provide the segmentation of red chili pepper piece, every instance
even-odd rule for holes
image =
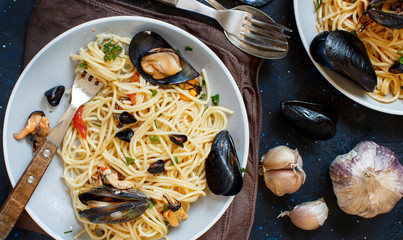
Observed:
[[[73,118],[73,122],[74,126],[80,134],[82,138],[86,139],[87,128],[82,118],[83,105],[79,107],[75,114]]]

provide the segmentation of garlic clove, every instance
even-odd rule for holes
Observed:
[[[327,218],[329,210],[323,198],[316,200],[317,201],[306,202],[296,206],[292,211],[286,211],[280,214],[277,218],[286,216],[286,215],[290,217],[291,222],[296,226],[304,230],[314,230],[322,226]]]
[[[399,162],[394,152],[390,149],[379,145],[371,141],[363,141],[356,145],[356,147],[344,155],[340,155],[334,160],[330,166],[330,176],[332,180],[334,192],[337,198],[337,202],[340,208],[345,212],[349,214],[356,215],[366,218],[371,218],[379,214],[386,213],[392,210],[395,205],[403,196],[403,167]]]
[[[291,194],[297,191],[301,186],[305,180],[305,173],[295,170],[274,170],[265,172],[264,176],[266,185],[274,194],[278,196],[282,196],[285,194]]]
[[[293,150],[286,146],[281,145],[274,148],[270,149],[267,153],[262,156],[261,160],[264,171],[282,169],[291,169],[291,168],[295,167],[299,170],[302,170],[302,159],[300,155],[299,154],[297,149]]]

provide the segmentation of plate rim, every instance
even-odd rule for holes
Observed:
[[[315,61],[310,53],[309,49],[309,45],[307,42],[307,38],[304,33],[302,23],[303,22],[299,13],[300,5],[303,5],[304,0],[299,0],[293,0],[294,15],[298,31],[300,38],[305,50],[313,64],[314,64],[316,68],[328,82],[340,92],[344,95],[349,98],[353,101],[357,103],[370,109],[375,110],[379,112],[394,115],[403,116],[403,110],[396,110],[384,108],[374,105],[355,96],[348,91],[344,89],[331,78],[328,73],[330,70],[326,69]],[[313,0],[305,0],[311,3],[312,9],[314,9]],[[378,102],[370,97],[371,101]],[[391,103],[381,103],[384,104],[393,104]],[[345,77],[339,76],[343,79]],[[366,95],[368,93],[362,92]],[[399,102],[399,99],[395,100]]]
[[[19,76],[13,88],[8,101],[4,117],[3,129],[7,129],[9,122],[8,117],[11,111],[9,107],[15,98],[16,92],[26,74],[39,57],[49,49],[52,45],[76,30],[90,26],[94,24],[117,21],[142,21],[146,20],[148,23],[160,25],[175,29],[175,31],[180,32],[190,38],[194,41],[199,43],[220,66],[224,73],[229,78],[229,82],[235,90],[234,92],[240,103],[241,113],[242,120],[246,123],[243,127],[245,146],[242,146],[244,150],[244,153],[242,157],[246,161],[241,163],[241,167],[246,167],[248,161],[249,149],[249,123],[244,100],[234,78],[220,58],[202,41],[190,33],[172,24],[159,20],[151,18],[139,16],[112,16],[94,19],[77,25],[63,32],[49,42],[39,51],[35,55],[30,61]],[[222,216],[227,210],[234,198],[234,196],[229,196],[224,205],[217,215],[213,219],[213,220],[197,233],[192,239],[197,239],[211,228]],[[52,237],[58,240],[63,240],[64,238],[50,229],[34,212],[34,210],[27,205],[25,209],[33,220],[48,234]],[[12,173],[10,166],[8,156],[8,147],[6,139],[6,132],[3,130],[3,155],[9,180],[13,188],[17,182]]]

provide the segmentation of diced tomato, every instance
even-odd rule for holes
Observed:
[[[140,82],[140,75],[138,71],[136,71],[131,79],[131,82]],[[129,97],[133,105],[137,104],[136,103],[136,94],[134,93],[132,94],[128,94]]]
[[[80,134],[82,138],[86,139],[87,128],[82,118],[83,105],[79,107],[75,114],[73,118],[73,122],[74,126]]]

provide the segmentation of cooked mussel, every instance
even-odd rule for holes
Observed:
[[[51,106],[58,106],[63,95],[65,90],[65,87],[62,85],[58,85],[46,91],[45,92],[44,94],[47,99],[47,100]]]
[[[358,37],[351,33],[343,30],[336,30],[334,31],[326,31],[319,34],[314,38],[310,46],[310,52],[314,60],[324,66],[329,68],[346,77],[356,83],[367,91],[370,92],[374,91],[377,81],[376,74],[365,47],[361,40]]]
[[[165,162],[162,160],[157,160],[157,161],[150,165],[147,170],[148,172],[153,174],[157,174],[165,172]]]
[[[134,219],[142,215],[147,209],[150,203],[150,198],[145,194],[134,189],[120,190],[105,186],[100,186],[92,189],[79,195],[79,200],[90,208],[79,212],[79,216],[86,218],[91,222],[96,223],[103,223],[110,224],[126,222]]]
[[[188,139],[186,135],[182,134],[173,134],[169,136],[170,139],[173,143],[182,148],[184,147],[184,144],[187,140]]]
[[[119,132],[117,132],[115,136],[119,139],[127,142],[130,143],[131,139],[134,135],[134,133],[132,129],[128,128],[129,129],[125,129]]]
[[[395,61],[393,65],[390,67],[388,71],[391,73],[398,74],[399,74],[403,73],[403,64],[398,61]]]
[[[324,105],[313,103],[306,102],[295,100],[288,101],[281,101],[281,110],[289,122],[297,127],[301,131],[309,137],[314,139],[325,140],[332,138],[336,133],[336,125],[338,118],[337,113],[332,109]]]
[[[50,132],[51,130],[50,125],[49,127],[50,122],[42,111],[33,111],[29,116],[27,120],[26,125],[22,131],[17,134],[13,135],[15,139],[20,140],[24,138],[28,135],[29,135],[31,140],[33,144],[33,152],[36,152],[36,150],[42,143]]]
[[[366,12],[371,20],[366,20],[360,28],[359,31],[363,31],[363,29],[373,21],[382,26],[395,29],[403,29],[403,0],[371,0],[368,5]],[[385,9],[383,6],[387,4],[388,5]]]
[[[212,192],[217,195],[223,195],[228,196],[237,194],[241,190],[243,185],[243,181],[239,160],[236,151],[234,143],[230,134],[227,130],[221,130],[215,137],[213,141],[211,150],[206,160],[206,179],[209,187]]]
[[[132,62],[143,78],[153,84],[158,85],[178,84],[195,78],[199,76],[198,72],[165,40],[159,35],[150,31],[143,31],[136,34],[132,39],[129,48],[129,56]]]

